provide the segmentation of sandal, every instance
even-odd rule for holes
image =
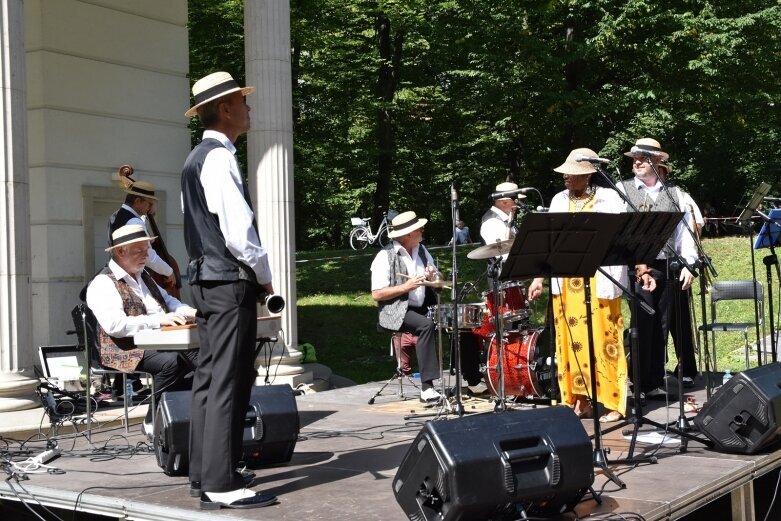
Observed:
[[[575,407],[572,408],[578,418],[586,419],[593,417],[593,409],[591,405],[588,401],[584,400],[582,402],[586,404],[585,408],[578,410],[579,403],[576,402]]]
[[[619,421],[623,419],[623,415],[617,411],[612,411],[608,413],[603,415],[599,419],[599,423],[610,423]]]

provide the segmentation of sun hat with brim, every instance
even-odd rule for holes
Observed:
[[[148,235],[145,229],[142,225],[135,224],[131,224],[120,227],[112,233],[112,239],[113,245],[104,250],[108,252],[118,247],[137,242],[153,240],[158,237]]]
[[[152,183],[141,181],[137,181],[125,187],[123,187],[123,191],[129,194],[135,195],[146,198],[156,200],[160,200],[155,194],[155,187]]]
[[[625,156],[632,157],[639,155],[648,154],[666,159],[670,157],[666,152],[662,151],[660,143],[656,140],[651,138],[642,138],[637,140],[636,144],[629,151],[624,153]]]
[[[185,114],[186,118],[196,116],[198,108],[207,103],[214,100],[237,91],[241,91],[242,95],[245,96],[254,92],[256,87],[241,87],[232,77],[229,73],[220,71],[210,74],[199,80],[193,85],[192,90],[194,104]]]
[[[424,226],[429,221],[424,218],[418,218],[414,211],[406,211],[396,216],[390,223],[388,237],[392,239],[404,236]]]
[[[592,174],[596,172],[594,167],[589,161],[583,161],[579,162],[576,160],[578,156],[582,156],[591,158],[599,156],[592,150],[587,148],[579,148],[571,151],[563,164],[553,169],[555,172],[568,175],[581,175]]]
[[[672,168],[668,161],[669,160],[664,159],[662,160],[661,160],[657,166],[657,168],[662,169],[664,169],[668,175],[672,172]]]
[[[516,190],[518,189],[518,184],[511,182],[503,182],[496,185],[495,192],[506,192]],[[496,200],[510,199],[521,198],[526,198],[526,196],[518,192],[515,197],[509,197],[497,198]]]

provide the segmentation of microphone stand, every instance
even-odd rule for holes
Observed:
[[[462,375],[461,364],[460,342],[458,308],[458,295],[457,280],[458,276],[457,255],[457,223],[460,219],[459,204],[455,184],[451,184],[451,209],[452,231],[452,245],[451,250],[452,262],[451,285],[452,315],[452,319],[453,323],[452,328],[455,364],[455,380],[456,384],[455,397],[456,402],[454,407],[456,414],[460,417],[464,415],[464,409],[462,401],[461,379]]]
[[[768,229],[767,239],[771,253],[763,258],[763,262],[766,267],[766,274],[768,289],[769,319],[772,362],[777,361],[777,340],[775,330],[774,308],[772,286],[772,273],[771,266],[775,266],[778,278],[781,283],[781,274],[779,271],[779,262],[775,251],[775,247],[770,227],[775,226],[781,229],[781,224],[780,224],[758,209],[753,211],[758,215],[767,223]]]
[[[702,442],[702,440],[686,432],[682,429],[673,428],[645,418],[642,407],[642,399],[640,387],[639,344],[638,318],[641,308],[644,313],[652,315],[656,312],[636,296],[636,284],[632,282],[630,291],[603,271],[601,272],[612,282],[622,289],[630,300],[631,313],[635,320],[630,320],[630,338],[632,367],[633,395],[634,399],[633,418],[625,420],[616,425],[604,430],[603,435],[623,427],[627,424],[634,424],[627,459],[618,461],[635,462],[641,459],[633,456],[639,430],[644,424],[649,424],[660,429],[673,432],[680,435],[682,439],[682,451],[685,452],[687,438]],[[627,194],[620,190],[614,181],[601,165],[595,164],[595,168],[619,195],[635,212],[639,212],[638,208],[632,203]],[[655,457],[651,457],[649,461],[656,463]]]

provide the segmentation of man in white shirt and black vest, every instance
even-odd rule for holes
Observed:
[[[137,181],[122,190],[127,193],[124,204],[109,218],[108,235],[109,246],[113,244],[111,235],[118,229],[129,224],[142,225],[149,234],[147,223],[147,215],[154,215],[155,205],[158,198],[155,193],[155,186],[151,183],[143,181]],[[173,268],[159,256],[150,243],[149,252],[146,268],[165,277],[169,277],[171,283],[175,282]]]
[[[199,364],[194,378],[191,417],[189,475],[191,483],[191,495],[200,495],[200,508],[205,509],[263,507],[277,502],[276,496],[247,490],[243,476],[236,469],[243,451],[243,425],[256,372],[254,367],[257,305],[266,295],[273,293],[272,278],[266,250],[261,244],[246,182],[239,168],[234,142],[250,128],[249,108],[244,97],[255,91],[254,87],[241,87],[227,72],[215,72],[196,82],[192,88],[194,104],[184,115],[190,117],[197,115],[205,129],[200,143],[191,151],[184,165],[181,179],[185,242],[189,258],[187,272],[193,300],[198,312],[196,319],[200,342]]]
[[[155,283],[144,269],[149,253],[149,241],[153,239],[141,225],[131,224],[119,228],[112,234],[112,245],[106,251],[110,252],[112,257],[108,264],[88,285],[85,302],[96,318],[101,361],[102,365],[127,373],[142,371],[152,374],[155,382],[155,395],[158,404],[161,392],[190,389],[191,381],[187,377],[197,361],[197,350],[183,351],[184,359],[177,352],[137,349],[132,338],[138,331],[172,325],[179,325],[195,318],[195,310],[167,293]],[[148,437],[154,412],[150,405],[144,424],[144,430]]]
[[[410,333],[418,336],[416,351],[422,387],[420,400],[424,402],[435,402],[443,398],[433,386],[433,381],[441,375],[435,347],[435,323],[427,316],[428,306],[436,302],[426,302],[426,289],[423,282],[434,278],[437,271],[430,253],[421,243],[427,219],[417,217],[414,211],[400,213],[390,223],[388,237],[393,241],[377,254],[371,265],[371,296],[379,304],[379,325],[388,331]]]
[[[655,314],[651,316],[639,310],[636,317],[633,313],[632,320],[639,332],[639,365],[642,374],[633,376],[640,382],[633,382],[647,398],[665,398],[667,394],[664,384],[666,356],[666,342],[671,322],[671,313],[679,313],[680,309],[674,309],[675,298],[673,291],[681,292],[679,298],[687,298],[685,293],[692,284],[693,274],[684,266],[676,266],[677,254],[690,265],[696,261],[697,254],[693,239],[682,224],[689,219],[686,214],[652,264],[647,266],[647,271],[637,274],[642,276],[649,271],[656,282],[656,288],[652,291],[642,291],[635,293],[655,310]],[[660,162],[668,159],[669,155],[663,151],[658,141],[651,138],[641,138],[625,155],[632,158],[633,178],[619,183],[618,188],[627,195],[629,199],[639,211],[663,211],[688,213],[675,191],[667,190],[658,179],[654,168],[658,169]]]

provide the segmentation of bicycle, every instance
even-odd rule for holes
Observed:
[[[372,233],[370,222],[371,218],[367,218],[351,217],[351,223],[354,227],[350,234],[349,239],[350,246],[354,250],[358,250],[367,248],[369,244],[379,243],[381,248],[388,244],[388,225],[387,212],[383,212],[383,218],[376,233]]]

